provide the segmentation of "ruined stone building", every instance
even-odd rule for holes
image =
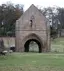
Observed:
[[[40,11],[32,4],[28,9],[26,12],[25,10],[25,12],[16,22],[16,40],[15,38],[16,51],[21,52],[25,52],[23,51],[28,52],[29,50],[29,45],[31,41],[33,41],[37,43],[38,44],[39,52],[45,52],[50,51],[50,29],[49,24],[48,24],[46,19]]]

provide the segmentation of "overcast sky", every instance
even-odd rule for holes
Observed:
[[[12,3],[19,4],[23,4],[24,6],[24,10],[25,10],[32,4],[34,4],[36,6],[42,7],[41,6],[43,7],[54,6],[64,7],[64,0],[0,0],[0,4],[5,3],[8,1],[11,1]]]

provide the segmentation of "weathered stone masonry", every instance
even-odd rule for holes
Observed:
[[[16,41],[15,45],[16,43],[16,51],[20,52],[24,52],[25,50],[25,45],[26,47],[25,43],[29,40],[31,41],[32,40],[36,41],[38,43],[39,47],[39,52],[45,52],[50,51],[50,34],[49,25],[46,20],[46,19],[40,11],[33,5],[31,5],[27,11],[16,21],[16,36],[15,43]],[[25,51],[29,51],[27,46],[26,48],[27,50]],[[28,47],[29,43],[29,41],[27,44]]]

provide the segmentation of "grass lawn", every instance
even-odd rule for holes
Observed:
[[[12,54],[8,54],[5,56],[0,56],[0,71],[64,71],[64,54],[60,53],[62,54],[58,53],[59,54],[55,53],[39,53],[41,54],[37,53],[10,53]]]
[[[64,38],[58,38],[54,39],[51,43],[51,51],[56,52],[64,52]]]
[[[51,51],[53,51],[53,54],[52,52],[48,53],[10,53],[4,56],[0,56],[0,71],[64,71],[64,38],[58,38],[54,40],[53,39],[51,46]]]

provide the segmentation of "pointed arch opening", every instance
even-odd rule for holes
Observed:
[[[37,52],[41,53],[42,51],[42,46],[43,48],[42,43],[39,37],[35,34],[31,34],[27,36],[26,39],[24,46],[24,51],[27,52]]]

